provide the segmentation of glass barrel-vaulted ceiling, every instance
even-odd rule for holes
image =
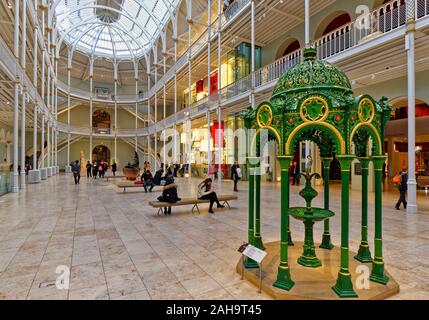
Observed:
[[[150,49],[153,43],[167,23],[171,13],[181,0],[60,0],[55,9],[57,24],[60,34],[68,45],[73,47],[90,55],[121,59],[133,59],[141,56]]]

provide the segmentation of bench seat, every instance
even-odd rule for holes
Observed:
[[[193,213],[195,208],[196,209],[199,215],[200,213],[198,205],[199,204],[209,203],[211,201],[207,200],[194,198],[183,198],[179,201],[174,203],[155,201],[149,201],[149,205],[153,207],[154,208],[159,208],[158,213],[159,214],[162,210],[163,207],[174,207],[188,205],[193,205],[192,211]],[[228,202],[233,200],[237,200],[239,198],[235,195],[219,195],[218,198],[219,202],[223,202],[225,204],[230,208],[230,206]]]

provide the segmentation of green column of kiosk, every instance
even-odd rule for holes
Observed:
[[[369,164],[371,160],[367,157],[362,157],[358,159],[360,160],[362,171],[361,179],[362,177],[362,189],[361,202],[362,206],[361,221],[361,241],[357,255],[356,254],[355,259],[363,263],[367,263],[372,262],[371,254],[368,243],[368,176]]]
[[[337,295],[342,298],[357,297],[357,295],[353,288],[353,285],[351,279],[351,275],[349,271],[349,190],[350,172],[351,164],[355,156],[345,155],[343,156],[337,156],[341,167],[342,186],[341,199],[341,252],[340,256],[341,262],[340,269],[336,283],[332,288]]]
[[[278,267],[277,280],[273,284],[273,286],[289,291],[293,287],[294,283],[291,278],[290,273],[288,261],[288,241],[289,219],[288,211],[289,205],[289,168],[292,158],[293,157],[287,156],[280,156],[277,158],[280,164],[281,172],[281,232],[280,255],[280,263]]]
[[[374,253],[374,258],[372,262],[372,271],[370,276],[370,280],[379,283],[383,284],[387,284],[389,278],[385,275],[384,264],[382,253],[382,173],[383,167],[386,157],[384,156],[373,156],[372,159],[374,166],[375,174],[375,224]]]
[[[330,207],[329,200],[330,200],[329,193],[329,185],[330,165],[332,161],[334,159],[329,157],[325,157],[323,158],[322,158],[324,177],[324,209],[329,210],[329,205]],[[331,250],[334,246],[331,241],[330,228],[330,222],[329,218],[325,220],[324,221],[324,231],[323,233],[321,245],[318,247],[325,249]]]

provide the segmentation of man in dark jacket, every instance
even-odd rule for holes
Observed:
[[[405,170],[402,170],[401,174],[400,172],[401,178],[401,179],[398,185],[398,188],[400,195],[399,199],[395,207],[398,211],[400,208],[401,202],[403,205],[405,209],[407,205],[406,199],[407,185],[408,180],[408,176]]]
[[[154,185],[158,185],[158,187],[161,183],[161,180],[163,172],[163,169],[162,168],[157,171],[156,172],[154,178],[153,176],[153,181]]]
[[[294,161],[292,166],[291,173],[291,174],[293,178],[293,185],[299,185],[299,178],[300,170],[298,162]]]
[[[80,168],[79,162],[80,161],[76,160],[72,167],[72,171],[74,178],[75,184],[80,184]]]

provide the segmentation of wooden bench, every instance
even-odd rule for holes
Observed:
[[[140,188],[144,189],[144,188],[143,184],[136,184],[132,182],[127,182],[123,181],[116,184],[118,188],[123,188],[123,193],[125,193],[127,188]],[[153,190],[152,191],[160,191],[163,189],[158,187],[160,186],[155,186]]]
[[[157,213],[158,215],[162,212],[162,208],[167,207],[173,207],[187,205],[193,205],[191,212],[194,213],[195,208],[197,211],[199,215],[200,213],[198,205],[198,204],[211,203],[209,202],[211,201],[207,200],[192,198],[184,198],[179,201],[174,203],[155,201],[149,201],[149,205],[153,207],[154,208],[159,208],[159,209]],[[239,198],[235,195],[219,195],[218,198],[219,202],[223,202],[223,205],[227,205],[229,209],[230,208],[229,201],[236,200]]]

